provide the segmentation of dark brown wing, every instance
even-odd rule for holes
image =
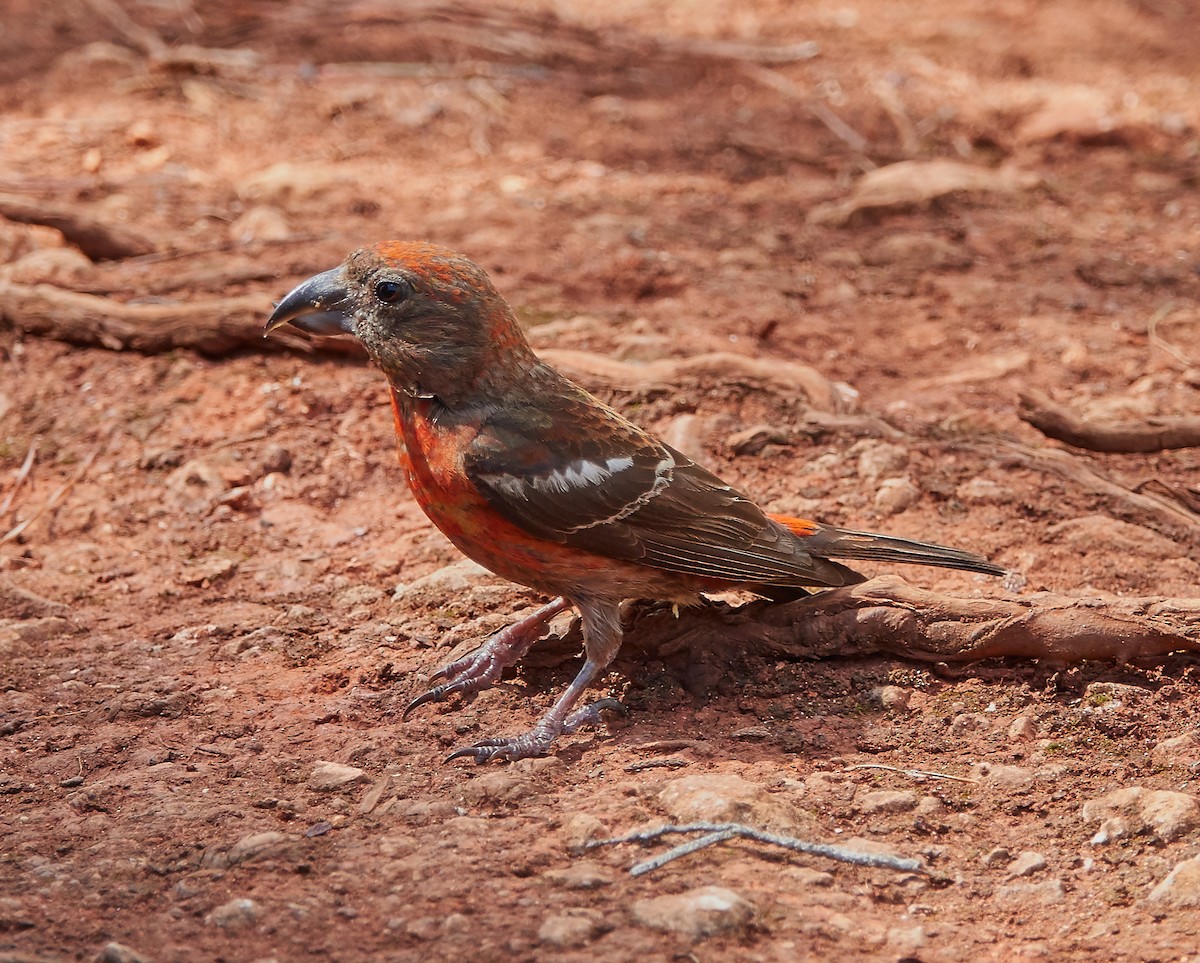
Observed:
[[[537,537],[612,558],[715,579],[764,585],[843,585],[862,579],[846,566],[815,557],[804,549],[803,539],[767,517],[752,501],[680,453],[651,437],[573,386],[575,393],[554,399],[554,411],[536,404],[492,415],[469,452],[464,466],[475,484],[506,519]]]

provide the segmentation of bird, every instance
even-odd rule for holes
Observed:
[[[517,735],[489,738],[458,749],[447,758],[511,761],[546,754],[557,737],[601,722],[603,710],[622,707],[611,697],[580,706],[581,696],[614,659],[622,642],[621,604],[630,598],[694,604],[704,592],[743,589],[770,598],[862,582],[865,577],[845,562],[858,560],[935,566],[1001,576],[1005,569],[972,552],[915,540],[841,528],[764,511],[751,498],[635,424],[542,361],[531,348],[511,308],[482,267],[441,245],[419,241],[386,241],[354,251],[338,266],[301,282],[278,303],[266,323],[264,337],[287,323],[311,334],[355,336],[387,379],[403,474],[419,507],[461,552],[494,573],[554,599],[497,633],[472,652],[436,671],[429,681],[439,683],[410,702],[404,716],[424,704],[484,690],[523,657],[556,615],[571,607],[579,613],[585,659],[576,676],[531,729]]]

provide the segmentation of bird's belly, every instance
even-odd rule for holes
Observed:
[[[610,558],[534,537],[502,517],[476,488],[463,468],[462,459],[475,430],[461,426],[446,428],[420,418],[402,418],[398,410],[397,423],[400,439],[400,459],[410,490],[423,511],[460,551],[487,569],[503,577],[545,593],[577,597],[684,599],[709,586],[708,581]]]

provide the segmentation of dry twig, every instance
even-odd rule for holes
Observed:
[[[1181,305],[1174,301],[1167,301],[1154,312],[1147,323],[1147,335],[1149,342],[1164,351],[1186,366],[1193,367],[1196,363],[1193,359],[1172,343],[1167,340],[1158,333],[1158,326]]]
[[[635,842],[651,842],[672,834],[704,833],[701,837],[684,843],[662,854],[634,865],[629,871],[632,876],[639,876],[659,868],[674,860],[720,842],[736,838],[743,838],[801,853],[820,856],[850,864],[908,872],[922,871],[924,867],[920,861],[882,853],[870,853],[844,846],[814,843],[787,836],[770,833],[741,823],[693,823],[689,824],[669,824],[608,839],[589,841],[587,848]]]
[[[37,444],[35,440],[30,445],[28,452],[17,474],[12,488],[0,504],[0,520],[4,517],[10,508],[17,493],[28,476],[32,468],[36,454]]]
[[[923,781],[927,779],[953,781],[973,784],[979,782],[976,779],[921,769],[904,769],[884,764],[875,763],[847,766],[845,771],[866,770],[880,770],[892,772],[904,775],[916,781]]]
[[[0,538],[1,545],[20,536],[29,526],[43,515],[52,510],[81,479],[99,454],[99,449],[91,453],[81,462],[77,471],[52,494],[46,503]]]

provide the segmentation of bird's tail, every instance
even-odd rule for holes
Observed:
[[[773,519],[804,539],[805,547],[814,556],[829,559],[867,560],[943,567],[999,576],[1006,574],[1007,570],[974,553],[941,545],[886,535],[821,526],[806,520],[772,514]]]

